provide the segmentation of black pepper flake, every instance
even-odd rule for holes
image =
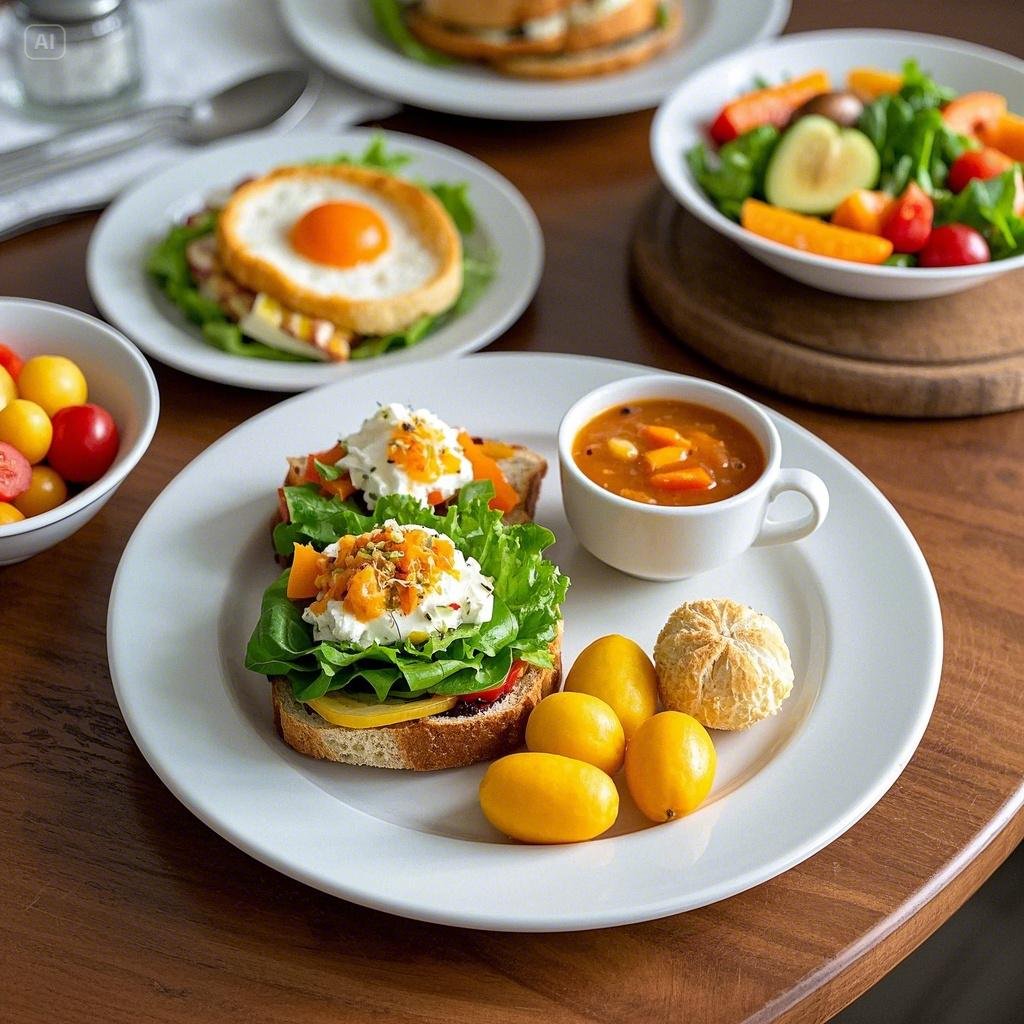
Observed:
[[[620,407],[620,415],[628,415],[632,412],[631,408],[627,406]]]
[[[591,448],[587,448],[585,452],[585,454],[589,456],[594,454],[593,453],[593,449]]]

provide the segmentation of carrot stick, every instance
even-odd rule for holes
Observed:
[[[741,207],[741,225],[753,233],[784,245],[823,256],[870,264],[882,264],[892,254],[892,243],[887,239],[827,223],[818,219],[798,214],[752,199],[746,199]]]
[[[1009,113],[1005,113],[994,123],[983,125],[978,132],[978,136],[985,145],[993,147],[1016,161],[1024,161],[1024,117]]]
[[[825,71],[819,70],[781,84],[747,93],[725,104],[710,129],[712,138],[719,144],[730,141],[756,127],[768,124],[781,128],[785,126],[794,112],[808,100],[815,96],[829,91],[831,87],[829,76]]]
[[[870,67],[853,68],[848,72],[846,80],[847,88],[858,96],[862,101],[867,102],[873,101],[883,95],[899,92],[902,86],[903,78],[901,73]]]
[[[701,490],[710,488],[713,482],[711,475],[702,467],[691,468],[655,474],[650,481],[651,485],[660,489],[669,491],[690,490]]]
[[[494,486],[495,494],[489,504],[491,508],[506,512],[511,511],[519,504],[519,496],[508,482],[496,460],[484,453],[481,445],[476,444],[466,432],[460,432],[458,439],[472,468],[474,480],[490,480]]]

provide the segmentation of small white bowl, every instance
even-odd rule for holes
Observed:
[[[796,34],[759,44],[708,64],[684,80],[660,107],[652,125],[651,142],[653,159],[662,182],[690,213],[732,240],[761,262],[800,282],[841,295],[880,300],[922,299],[963,290],[1024,266],[1024,255],[981,265],[945,268],[905,268],[859,264],[803,252],[754,235],[720,213],[694,180],[685,158],[686,152],[700,141],[710,141],[706,130],[724,103],[751,88],[758,75],[775,82],[820,68],[829,72],[834,88],[843,89],[847,70],[857,66],[871,66],[898,71],[906,59],[913,58],[940,83],[961,91],[992,90],[1007,96],[1011,110],[1024,113],[1024,61],[990,49],[942,37],[894,31],[840,30]]]
[[[90,315],[55,304],[19,298],[0,298],[0,338],[24,359],[41,354],[65,355],[79,365],[88,383],[88,401],[98,403],[110,413],[118,428],[120,445],[115,461],[103,476],[48,512],[0,527],[0,566],[24,560],[66,539],[97,514],[146,451],[154,434],[159,414],[159,394],[155,378],[145,358],[123,334]]]

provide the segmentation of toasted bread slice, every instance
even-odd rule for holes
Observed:
[[[504,521],[509,524],[532,521],[539,495],[541,483],[547,471],[547,461],[542,455],[522,445],[499,442],[492,442],[512,450],[511,454],[496,459],[507,481],[520,499],[515,507],[504,515]],[[295,486],[303,483],[307,456],[293,456],[287,458],[288,470],[284,480],[284,486]],[[479,442],[487,439],[474,438]]]
[[[329,723],[307,705],[295,700],[289,682],[281,678],[272,679],[272,698],[275,725],[283,740],[296,751],[316,758],[357,765],[421,771],[460,767],[503,756],[522,745],[528,716],[539,701],[558,688],[560,673],[560,640],[551,646],[556,664],[549,670],[529,665],[514,687],[491,704],[484,705],[460,704],[448,712],[397,724],[359,730]]]
[[[466,29],[512,29],[526,21],[549,17],[568,8],[576,0],[488,0],[482,4],[479,0],[421,0],[419,8],[422,13],[435,21]]]
[[[665,22],[634,35],[602,46],[566,52],[517,56],[494,61],[494,66],[504,73],[519,77],[557,79],[569,79],[597,76],[626,70],[647,61],[673,44],[680,36],[683,24],[681,6],[675,0],[664,7],[668,12]]]
[[[594,16],[588,17],[582,14],[570,17],[564,48],[567,53],[607,46],[624,39],[637,36],[656,27],[660,0],[629,0],[629,2],[604,14],[599,6],[593,4]]]
[[[429,17],[418,9],[414,9],[405,17],[409,29],[423,43],[443,53],[469,60],[491,60],[514,56],[561,52],[564,47],[566,31],[565,23],[540,37],[509,29],[467,29]]]

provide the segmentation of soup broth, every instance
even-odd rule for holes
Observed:
[[[623,497],[643,503],[670,506],[690,506],[722,501],[750,487],[763,473],[767,462],[763,449],[750,430],[733,417],[706,406],[672,399],[651,399],[615,405],[596,416],[579,431],[573,443],[573,459],[582,472],[596,484]]]

